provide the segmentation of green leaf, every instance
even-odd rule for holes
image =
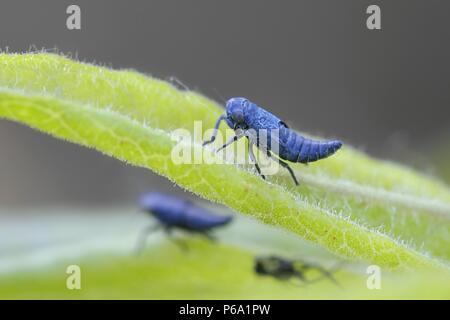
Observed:
[[[169,244],[157,246],[147,251],[145,255],[135,259],[118,255],[102,255],[76,260],[81,268],[82,279],[81,290],[69,290],[64,286],[68,275],[64,273],[71,261],[67,260],[59,262],[40,272],[10,275],[2,279],[0,290],[0,299],[275,299],[448,299],[448,280],[441,273],[418,273],[393,276],[387,274],[383,279],[382,290],[368,290],[366,286],[367,277],[363,274],[356,275],[347,271],[336,272],[335,277],[341,283],[345,283],[342,288],[335,285],[326,279],[309,286],[282,282],[273,278],[259,276],[253,273],[253,254],[240,248],[222,245],[212,245],[197,241],[188,241],[191,253],[183,255],[180,251]]]
[[[287,174],[281,173],[265,182],[255,174],[252,168],[230,165],[183,164],[175,165],[171,160],[171,152],[176,143],[173,138],[173,129],[184,128],[193,132],[195,120],[202,120],[204,129],[212,127],[217,118],[223,111],[216,103],[192,91],[180,91],[168,83],[131,71],[116,71],[67,59],[56,55],[42,54],[2,55],[0,57],[0,117],[20,122],[57,137],[89,147],[134,165],[148,168],[172,180],[179,185],[209,200],[224,204],[238,212],[252,216],[265,223],[282,227],[343,257],[367,261],[391,268],[429,266],[440,266],[448,269],[447,263],[450,257],[449,236],[450,190],[443,183],[399,165],[373,159],[347,145],[333,157],[304,167],[297,165],[293,166],[302,183],[301,187],[295,187]],[[206,152],[215,157],[210,148],[203,149],[197,139],[192,145],[193,152]]]
[[[109,208],[90,210],[85,208],[81,211],[68,208],[40,209],[0,210],[0,234],[8,234],[8,244],[0,243],[0,250],[9,249],[8,255],[0,256],[0,299],[237,299],[395,299],[448,299],[448,275],[435,272],[390,273],[383,269],[381,275],[381,290],[368,290],[366,266],[338,264],[331,255],[316,248],[281,230],[237,216],[235,222],[215,233],[219,241],[212,243],[201,237],[175,235],[179,241],[184,241],[189,250],[182,250],[160,232],[149,236],[146,249],[138,257],[133,253],[139,231],[152,222],[146,214],[137,214],[135,208]],[[338,285],[326,278],[308,284],[292,279],[288,281],[278,280],[269,276],[258,276],[254,271],[254,255],[269,255],[275,252],[279,255],[319,264],[333,273]],[[70,275],[66,273],[67,267],[76,264],[81,268],[81,290],[68,290],[65,283]],[[311,270],[304,273],[306,279],[313,280],[322,277],[317,271]],[[23,214],[28,214],[27,225],[23,224]],[[33,233],[35,237],[22,237],[27,232]],[[16,229],[22,233],[7,232]]]

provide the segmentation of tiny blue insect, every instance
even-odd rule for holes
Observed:
[[[227,224],[232,220],[232,215],[215,215],[202,208],[197,206],[188,200],[165,194],[157,192],[153,192],[142,195],[139,202],[141,209],[153,215],[159,223],[155,226],[151,226],[143,231],[138,242],[138,253],[142,250],[145,245],[145,241],[149,233],[161,228],[170,236],[173,229],[180,229],[188,232],[200,234],[206,236],[209,240],[214,240],[213,236],[210,234],[211,230]]]
[[[254,144],[272,159],[288,170],[297,186],[298,182],[293,171],[288,164],[280,159],[292,162],[297,162],[305,164],[325,158],[333,154],[342,146],[342,142],[337,140],[327,141],[318,141],[306,138],[291,130],[284,122],[274,115],[245,98],[241,97],[236,97],[228,100],[226,104],[226,114],[219,117],[215,125],[213,133],[210,140],[203,142],[204,146],[215,141],[216,136],[221,122],[224,121],[235,131],[236,135],[229,140],[222,146],[217,151],[224,149],[240,138],[245,136],[249,140],[248,149],[249,155],[251,159],[255,164],[256,169],[263,179],[266,177],[262,174],[253,151]],[[278,148],[277,153],[273,152],[271,145],[271,130],[278,130]],[[266,130],[266,134],[265,143],[260,134],[261,130]],[[279,157],[273,157],[272,152],[276,154]]]

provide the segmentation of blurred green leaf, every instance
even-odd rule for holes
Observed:
[[[438,273],[407,273],[402,275],[396,274],[382,273],[382,290],[369,290],[366,285],[367,275],[343,270],[337,271],[334,276],[340,284],[340,287],[325,279],[309,285],[294,280],[282,281],[270,277],[256,275],[253,270],[254,255],[249,251],[226,245],[213,244],[198,240],[192,240],[188,242],[189,252],[182,252],[172,244],[164,243],[149,249],[141,256],[137,257],[116,255],[98,255],[75,260],[68,259],[53,264],[40,272],[35,270],[30,273],[17,273],[1,278],[0,299],[449,299],[448,278]],[[74,260],[81,269],[81,290],[68,290],[65,285],[69,275],[65,273],[67,266],[73,264]],[[317,276],[305,275],[312,279]]]
[[[450,193],[448,187],[442,183],[396,164],[375,160],[347,146],[329,159],[312,164],[306,168],[294,165],[297,174],[303,182],[301,187],[294,187],[289,176],[283,173],[264,181],[254,174],[252,168],[231,165],[175,164],[171,161],[171,151],[174,145],[172,130],[182,128],[192,131],[195,119],[203,121],[203,128],[211,128],[223,110],[213,102],[193,91],[180,91],[168,83],[131,71],[116,71],[67,59],[57,55],[41,54],[1,54],[0,59],[0,117],[20,122],[57,137],[92,148],[131,164],[148,168],[172,180],[179,185],[209,200],[224,204],[237,211],[254,217],[265,223],[282,227],[343,257],[368,261],[391,268],[429,266],[440,266],[448,269],[447,262],[450,257],[449,242]],[[191,146],[194,151],[203,151],[199,141],[194,141]]]
[[[146,213],[137,214],[135,208],[98,208],[92,209],[55,208],[49,209],[30,209],[0,210],[0,299],[25,298],[51,299],[219,299],[297,299],[330,298],[334,299],[365,298],[375,299],[406,298],[446,299],[450,296],[448,275],[434,272],[391,273],[381,268],[381,288],[369,290],[367,286],[368,275],[366,271],[367,265],[343,263],[336,260],[334,256],[319,248],[301,240],[297,236],[241,216],[236,216],[233,223],[215,232],[216,242],[211,242],[202,237],[178,233],[174,235],[178,241],[184,241],[189,250],[183,251],[160,231],[149,235],[146,248],[138,257],[134,251],[139,232],[148,225],[154,223]],[[308,285],[294,278],[287,281],[278,280],[269,276],[259,276],[254,271],[254,257],[273,254],[292,259],[317,264],[328,270],[336,270],[333,274],[339,284],[338,286],[326,278]],[[67,267],[75,264],[81,268],[81,290],[70,290],[66,289]],[[313,270],[304,273],[305,278],[312,280],[322,276]],[[228,210],[219,208],[223,214],[229,214]],[[27,215],[27,224],[23,222],[23,215]]]

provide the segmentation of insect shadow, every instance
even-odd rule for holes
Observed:
[[[157,220],[157,225],[150,225],[141,232],[137,240],[135,252],[139,254],[144,250],[148,236],[154,231],[161,230],[176,244],[183,250],[188,250],[186,243],[173,237],[173,231],[178,229],[183,231],[202,235],[211,241],[215,241],[212,231],[231,222],[233,216],[229,215],[219,215],[213,214],[188,200],[158,192],[153,192],[142,195],[139,202],[140,209],[150,214]]]
[[[272,255],[270,256],[260,256],[255,258],[254,271],[258,274],[264,276],[270,276],[279,280],[288,281],[296,279],[300,280],[303,284],[311,284],[327,278],[340,288],[340,285],[333,276],[333,274],[337,269],[330,271],[318,265],[304,262],[299,260],[291,260],[277,256]],[[317,270],[321,275],[313,279],[308,279],[305,274],[310,270]]]
[[[306,138],[300,135],[288,127],[286,123],[271,113],[245,98],[239,97],[229,99],[226,103],[226,113],[217,119],[211,138],[203,143],[204,146],[215,141],[219,127],[222,121],[225,121],[229,127],[235,131],[235,136],[231,138],[217,150],[217,152],[227,147],[242,137],[246,137],[249,141],[248,146],[248,153],[252,162],[254,163],[257,171],[260,176],[265,179],[256,160],[253,148],[255,146],[261,150],[271,159],[277,162],[289,172],[296,185],[299,184],[294,172],[285,160],[290,162],[307,164],[327,157],[335,153],[342,146],[342,142],[338,140],[324,141],[318,141]],[[272,130],[278,130],[277,135],[272,137]],[[278,150],[274,150],[274,143],[278,144]]]

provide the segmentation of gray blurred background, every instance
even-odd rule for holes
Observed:
[[[266,107],[296,128],[311,133],[340,138],[378,157],[403,161],[428,173],[447,178],[450,159],[450,86],[450,30],[449,23],[450,1],[417,1],[312,0],[306,1],[214,1],[208,0],[172,1],[130,1],[2,0],[0,10],[0,47],[13,52],[30,50],[30,44],[40,48],[57,48],[62,52],[75,54],[82,60],[101,63],[117,68],[133,68],[160,78],[175,76],[189,86],[219,101],[220,97],[245,96]],[[31,206],[67,204],[80,205],[111,205],[132,203],[140,192],[157,189],[170,190],[177,189],[170,183],[147,170],[131,167],[93,151],[51,138],[20,125],[0,119],[0,206],[27,205]],[[382,11],[382,31],[369,31],[366,27],[366,7],[371,4],[379,4]],[[66,9],[69,4],[79,4],[82,12],[82,31],[66,30]]]

